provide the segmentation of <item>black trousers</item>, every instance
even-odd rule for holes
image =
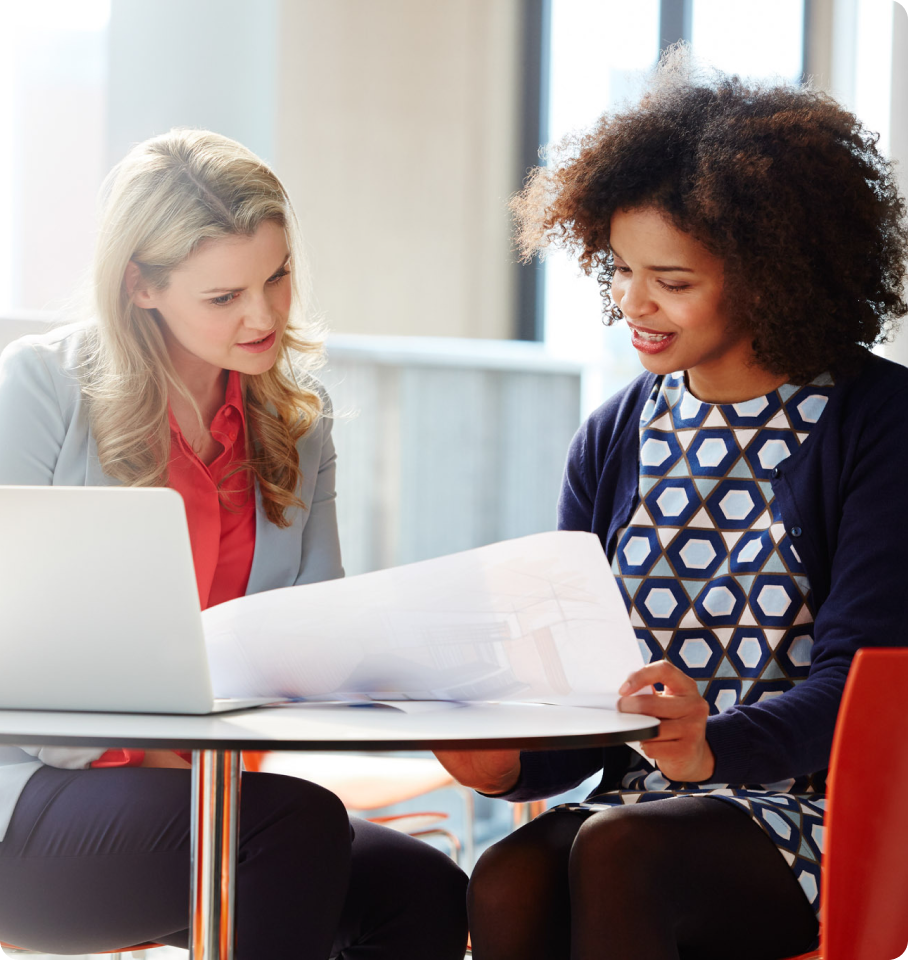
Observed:
[[[448,857],[422,842],[364,821],[350,821],[340,801],[331,793],[304,780],[252,772],[242,776],[236,910],[238,960],[283,958],[365,960],[462,960],[466,943],[465,876]],[[105,951],[147,941],[188,946],[190,801],[190,772],[181,770],[129,768],[74,771],[45,767],[33,776],[19,800],[5,840],[0,845],[0,941],[46,953],[75,954]]]

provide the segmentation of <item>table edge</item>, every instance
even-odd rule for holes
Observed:
[[[472,738],[446,738],[442,737],[373,739],[303,740],[243,739],[191,737],[148,738],[115,736],[93,737],[10,734],[0,734],[0,745],[21,746],[51,746],[156,749],[182,749],[321,752],[328,751],[379,751],[447,749],[502,749],[515,748],[535,750],[614,746],[630,741],[645,740],[655,735],[659,728],[658,722],[650,722],[633,729],[601,733],[571,734],[536,736]]]

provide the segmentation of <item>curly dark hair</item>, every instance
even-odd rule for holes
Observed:
[[[552,150],[549,165],[535,169],[511,204],[518,225],[517,244],[524,260],[552,245],[565,247],[577,257],[585,274],[598,273],[607,324],[622,316],[610,293],[614,264],[609,245],[610,220],[617,210],[652,206],[724,261],[724,300],[730,316],[752,333],[756,364],[803,384],[822,371],[848,372],[865,348],[886,340],[895,321],[908,312],[903,290],[908,254],[908,220],[892,168],[877,150],[878,137],[826,94],[805,87],[750,82],[696,65],[687,50],[678,47],[665,54],[646,93],[637,105],[603,116],[590,132],[568,136]]]

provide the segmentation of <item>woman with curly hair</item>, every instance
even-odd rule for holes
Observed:
[[[635,752],[627,746],[574,751],[441,754],[461,782],[511,801],[550,798],[599,773],[602,779],[585,801],[556,807],[494,846],[480,860],[471,879],[469,911],[476,960],[637,960],[788,957],[808,949],[817,936],[826,772],[839,702],[852,657],[859,647],[908,643],[908,620],[900,583],[908,534],[904,492],[908,463],[908,371],[868,351],[908,309],[903,298],[908,229],[891,168],[857,119],[824,94],[791,86],[755,84],[694,68],[682,50],[667,57],[640,105],[603,117],[591,132],[565,141],[550,166],[536,170],[514,203],[524,255],[559,244],[600,280],[607,322],[624,324],[646,372],[592,414],[571,443],[559,506],[559,527],[598,533],[619,584],[647,664],[624,683],[618,709],[660,717],[660,733]]]
[[[327,396],[312,375],[323,349],[304,313],[299,278],[303,270],[293,211],[284,187],[266,164],[239,143],[204,130],[177,130],[137,145],[112,172],[106,185],[94,270],[92,316],[86,321],[13,342],[0,358],[0,484],[170,486],[184,499],[201,608],[249,593],[343,576],[335,510],[335,458]],[[95,953],[149,941],[188,946],[191,799],[189,762],[172,751],[0,747],[0,940],[44,953]],[[243,775],[237,870],[237,957],[462,960],[466,940],[465,877],[449,858],[420,841],[366,821],[350,821],[338,797],[313,783],[261,772]]]

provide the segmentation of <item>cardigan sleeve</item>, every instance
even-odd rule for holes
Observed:
[[[562,484],[558,505],[558,530],[591,531],[596,488],[595,471],[590,469],[590,424],[588,420],[576,433],[570,445],[563,475]]]
[[[557,750],[522,751],[520,756],[521,766],[520,775],[517,782],[507,793],[494,795],[497,799],[505,799],[512,802],[521,802],[549,798],[572,789],[601,770],[602,776],[597,792],[616,786],[627,769],[633,753],[625,744],[613,747]]]
[[[638,428],[641,411],[659,379],[645,372],[600,407],[583,423],[573,438],[567,457],[558,505],[558,528],[564,530],[580,530],[597,533],[607,554],[615,531],[622,518],[622,507],[629,507],[636,493],[639,440]]]
[[[791,535],[798,526],[802,532],[794,541],[807,567],[807,556],[816,556],[815,568],[829,571],[828,592],[816,613],[810,669],[806,678],[776,698],[734,707],[708,719],[706,736],[716,758],[715,781],[734,783],[772,783],[827,768],[836,718],[851,659],[862,646],[900,646],[908,644],[908,607],[904,599],[905,552],[908,547],[908,506],[905,496],[905,479],[908,474],[908,389],[902,376],[900,389],[891,391],[862,418],[845,422],[839,455],[834,457],[827,451],[837,446],[833,438],[810,451],[821,467],[826,463],[826,476],[805,485],[798,482],[797,467],[787,470],[783,462],[777,494]],[[830,477],[832,464],[840,473]]]

